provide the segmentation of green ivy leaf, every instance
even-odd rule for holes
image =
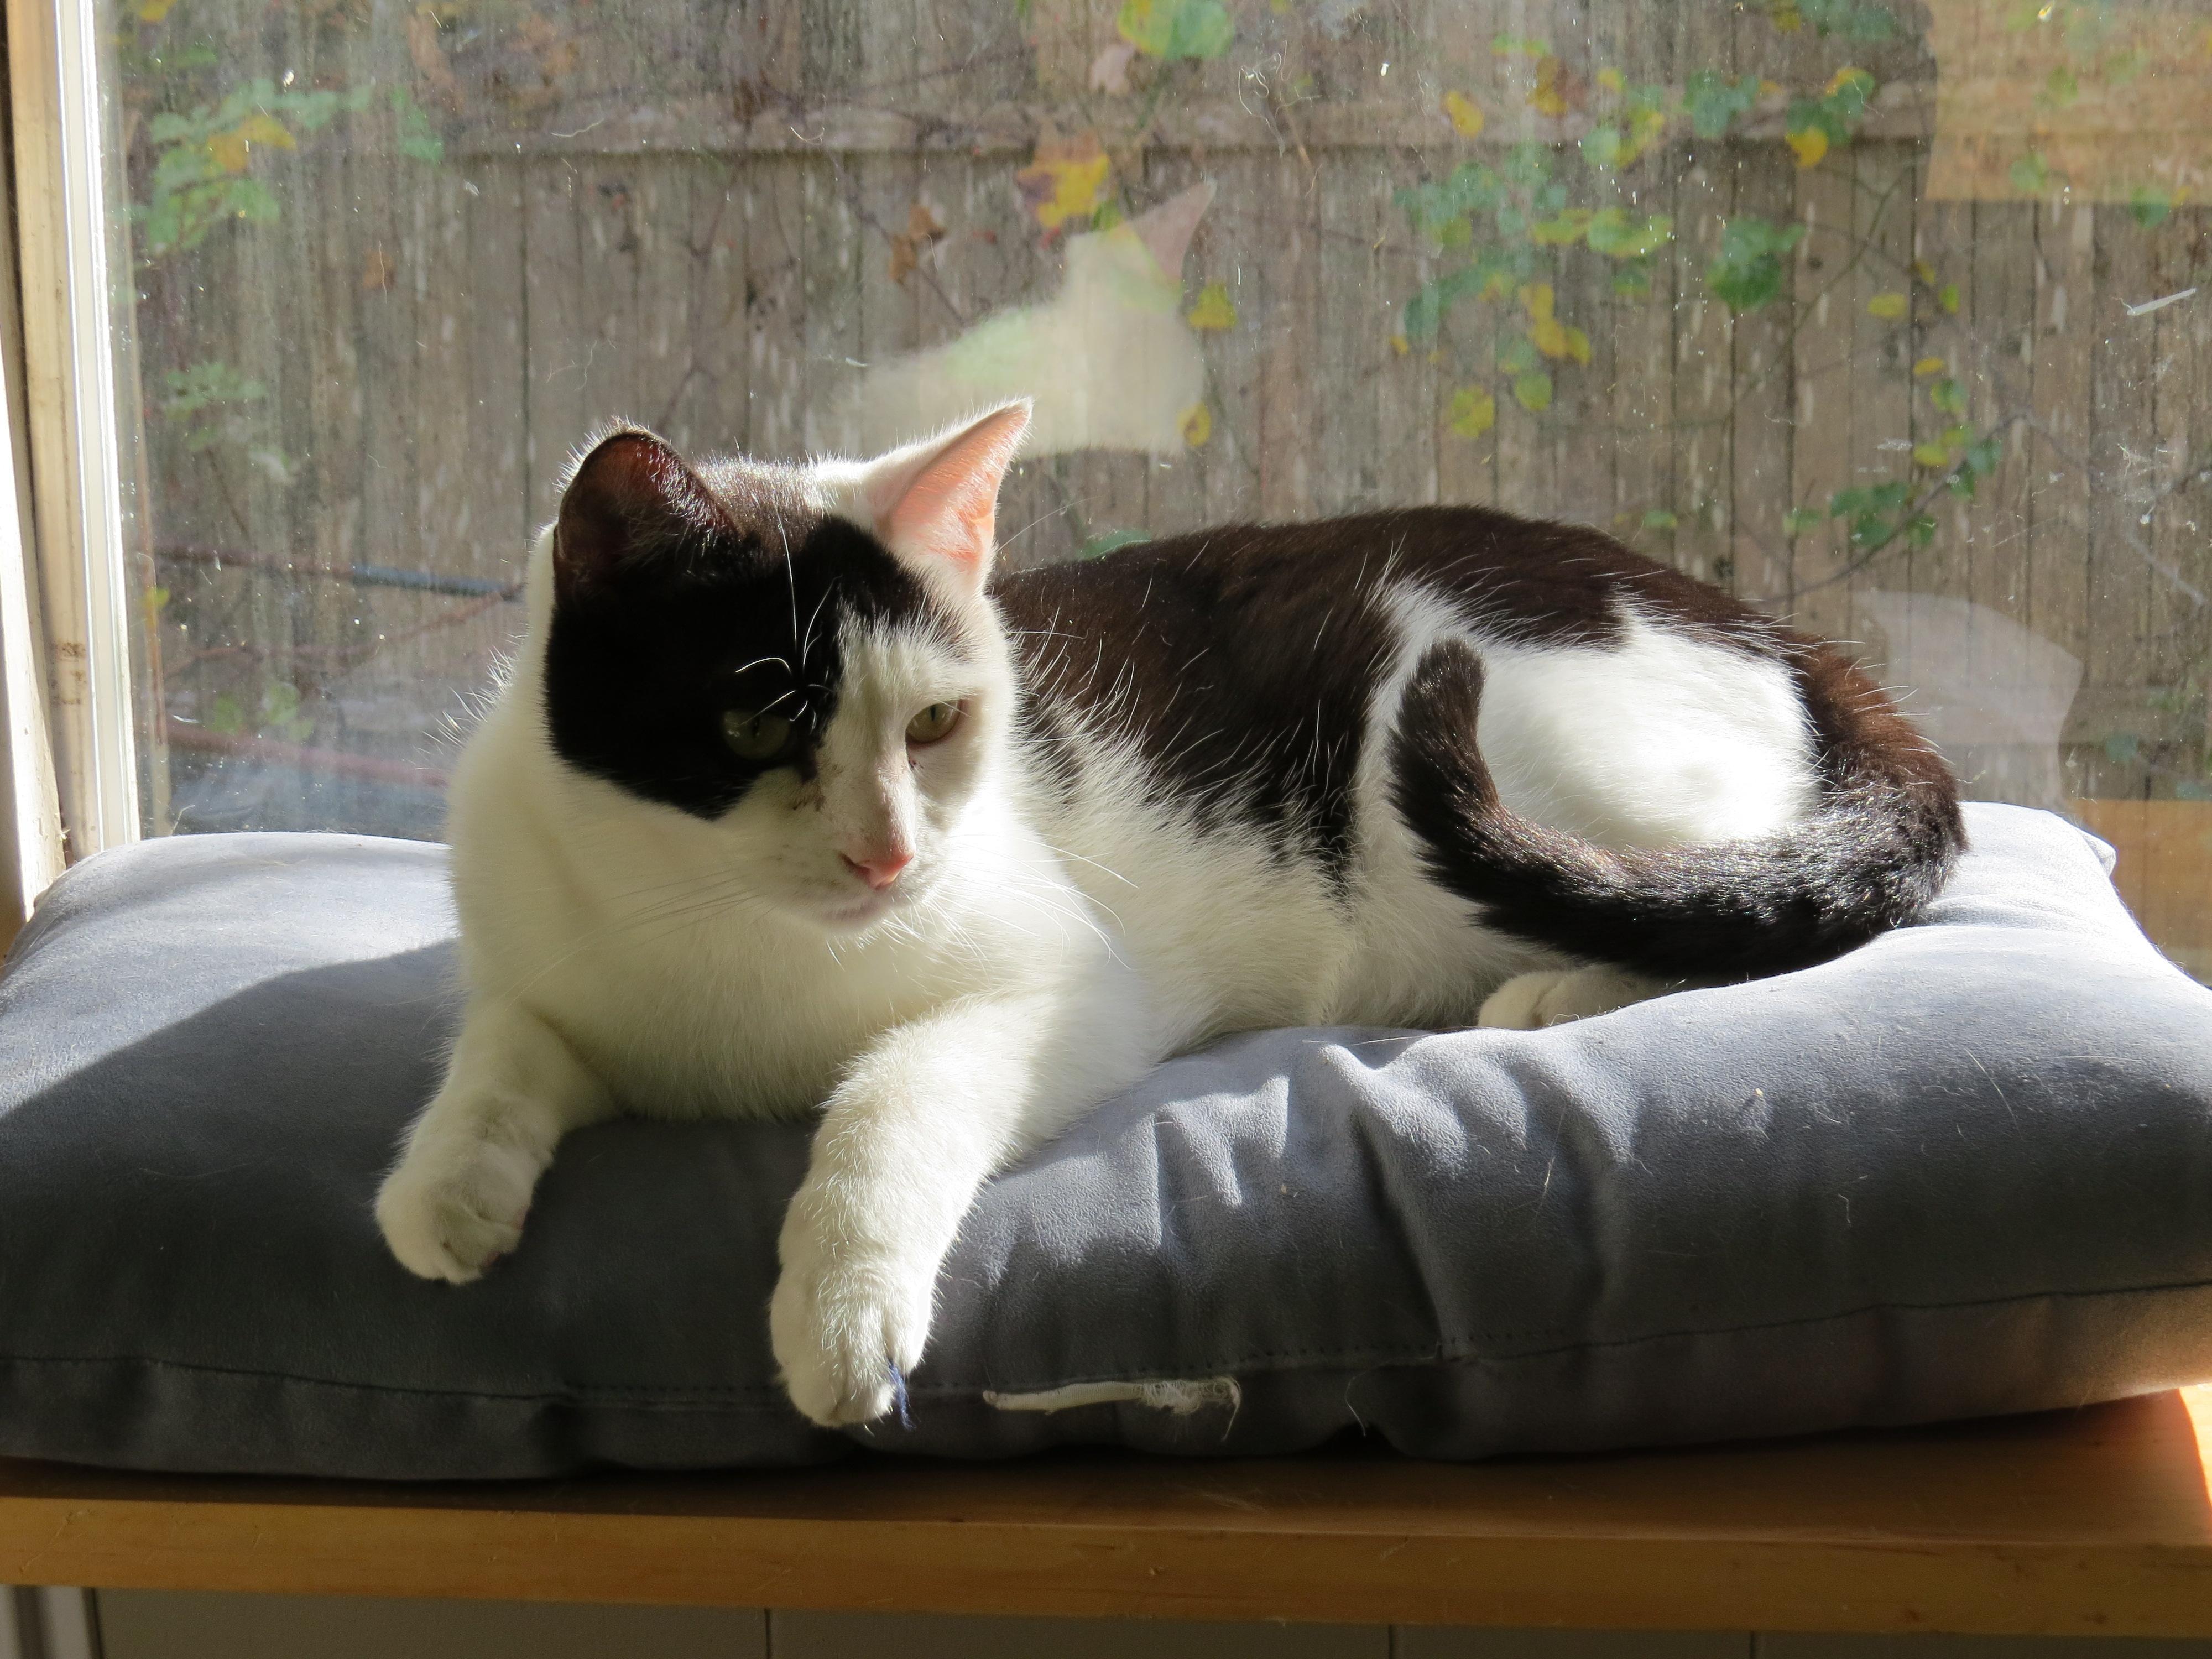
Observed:
[[[406,88],[399,88],[392,89],[390,104],[398,123],[398,149],[407,158],[431,164],[441,163],[444,158],[444,142],[428,115]]]
[[[1792,508],[1784,514],[1783,526],[1784,536],[1793,538],[1808,533],[1820,527],[1828,516],[1814,508]]]
[[[1548,373],[1538,369],[1518,374],[1512,382],[1512,390],[1516,401],[1529,412],[1540,414],[1547,410],[1553,400],[1553,383]]]
[[[1100,532],[1090,537],[1079,548],[1076,556],[1079,559],[1091,559],[1103,556],[1124,547],[1144,542],[1149,539],[1145,532],[1128,528],[1113,528]]]
[[[1707,286],[1736,313],[1747,313],[1775,299],[1784,284],[1780,256],[1795,247],[1805,233],[1802,223],[1782,225],[1752,216],[1728,220],[1723,227],[1718,256],[1706,268]]]
[[[2155,228],[2167,219],[2172,205],[2172,198],[2170,192],[2156,186],[2140,185],[2130,193],[2130,210],[2138,225],[2146,230]]]
[[[1733,81],[1716,70],[1705,69],[1692,72],[1686,85],[1682,107],[1690,118],[1693,132],[1700,138],[1712,139],[1724,137],[1730,125],[1754,109],[1759,94],[1759,77],[1750,74]]]
[[[1117,17],[1117,30],[1124,40],[1146,55],[1165,60],[1218,58],[1225,54],[1235,38],[1235,23],[1222,0],[1126,0]]]
[[[2009,179],[2013,185],[2022,192],[2039,196],[2047,193],[2051,187],[2051,171],[2047,162],[2039,152],[2032,152],[2014,161],[2009,170]]]
[[[1672,217],[1662,214],[1632,219],[1624,210],[1616,207],[1602,210],[1589,220],[1584,234],[1589,248],[1614,259],[1639,259],[1648,257],[1672,239]]]

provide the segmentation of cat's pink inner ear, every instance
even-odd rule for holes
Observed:
[[[995,510],[999,490],[1030,422],[1030,405],[1024,401],[992,411],[886,480],[878,503],[879,531],[892,548],[945,562],[969,584],[980,585],[995,550]]]

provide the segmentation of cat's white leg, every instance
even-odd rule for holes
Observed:
[[[1666,994],[1676,985],[1611,965],[1594,965],[1573,969],[1535,970],[1510,978],[1485,1000],[1477,1017],[1480,1027],[1535,1030],[1606,1012]]]
[[[782,1272],[769,1307],[773,1347],[793,1402],[811,1419],[828,1426],[873,1420],[892,1409],[899,1379],[920,1363],[930,1326],[937,1272],[982,1182],[1153,1066],[1166,1052],[1126,970],[1115,969],[1084,986],[1056,992],[968,998],[889,1032],[865,1054],[832,1096],[815,1141],[809,1171],[789,1209],[779,1243]]]
[[[383,1182],[376,1204],[376,1217],[388,1246],[403,1266],[423,1278],[471,1281],[517,1243],[536,1182],[567,1131],[612,1114],[611,1095],[558,1034],[533,1014],[511,1003],[478,999],[471,1002],[443,1087],[410,1130],[401,1161]]]

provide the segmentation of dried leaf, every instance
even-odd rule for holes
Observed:
[[[1539,112],[1556,118],[1588,105],[1589,84],[1572,75],[1557,56],[1548,55],[1538,58],[1536,82],[1526,101]]]
[[[411,64],[437,99],[456,113],[463,106],[462,91],[452,70],[440,40],[441,28],[436,16],[430,5],[419,5],[405,19],[405,35]]]
[[[383,291],[391,289],[394,285],[397,274],[396,264],[389,254],[380,246],[370,251],[364,258],[361,283],[362,289],[368,291]]]
[[[921,257],[945,238],[945,228],[928,204],[918,201],[910,207],[906,229],[892,235],[889,273],[894,283],[902,283],[918,265]]]

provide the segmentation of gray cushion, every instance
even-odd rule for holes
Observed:
[[[1667,999],[1541,1034],[1287,1030],[1237,1038],[1171,1064],[988,1190],[940,1279],[939,1327],[912,1389],[913,1421],[837,1437],[805,1425],[773,1384],[763,1316],[781,1212],[803,1167],[804,1126],[611,1124],[574,1136],[548,1176],[520,1249],[474,1287],[413,1280],[380,1248],[369,1203],[403,1125],[429,1092],[454,1010],[442,851],[426,845],[329,836],[228,836],[158,841],[90,860],[50,893],[0,982],[0,1452],[141,1467],[427,1478],[546,1474],[599,1462],[660,1467],[790,1463],[862,1444],[982,1455],[1081,1440],[1193,1453],[1285,1451],[1360,1427],[1409,1451],[1445,1457],[1743,1436],[2071,1405],[2212,1376],[2212,994],[2162,962],[2121,911],[2090,841],[2051,816],[1985,805],[1970,814],[1975,848],[1929,921],[1806,973]]]

